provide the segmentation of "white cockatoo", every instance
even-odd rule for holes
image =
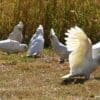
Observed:
[[[56,53],[60,58],[60,63],[64,63],[64,60],[67,59],[68,59],[69,52],[67,51],[67,47],[63,44],[60,42],[55,33],[53,27],[50,32],[50,36],[51,44],[54,49]]]
[[[19,42],[14,40],[8,39],[0,41],[0,50],[5,52],[9,54],[14,53],[23,52],[27,50],[28,46],[26,44],[22,44]]]
[[[41,26],[40,24],[35,33],[35,35],[33,35],[31,39],[29,44],[29,48],[27,54],[28,57],[37,56],[41,54],[43,50],[44,46],[44,34],[43,36],[44,33],[42,24]]]
[[[22,21],[21,21],[14,27],[13,31],[9,34],[8,39],[19,41],[21,43],[23,39],[23,34],[22,34],[24,26]]]
[[[62,77],[63,79],[67,79],[75,76],[83,76],[86,78],[84,79],[89,79],[91,72],[95,70],[93,69],[97,69],[95,68],[100,65],[100,61],[99,63],[100,60],[93,57],[92,48],[92,44],[90,40],[87,36],[84,31],[77,26],[76,26],[72,28],[66,33],[64,34],[68,36],[69,37],[65,38],[67,46],[67,49],[72,52],[70,53],[69,58],[70,73]]]

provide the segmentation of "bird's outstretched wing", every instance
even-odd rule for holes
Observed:
[[[69,32],[65,33],[65,35],[69,36],[66,38],[65,37],[67,48],[70,52],[71,51],[70,55],[69,56],[69,61],[70,67],[72,70],[73,72],[73,69],[76,69],[80,67],[85,67],[83,66],[86,60],[91,59],[92,59],[92,54],[91,45],[91,41],[90,40],[82,29],[77,26],[74,27],[67,31]]]
[[[67,49],[72,52],[70,53],[69,57],[69,61],[70,73],[66,75],[63,76],[62,79],[66,79],[74,76],[80,75],[84,75],[84,73],[86,73],[90,66],[90,63],[92,63],[92,48],[90,39],[88,38],[84,31],[77,26],[76,26],[72,28],[66,33],[64,34],[68,36],[66,39],[65,37]],[[87,78],[89,75],[86,75]]]

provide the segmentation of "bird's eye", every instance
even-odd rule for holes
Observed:
[[[25,51],[28,47],[26,46],[24,46]]]

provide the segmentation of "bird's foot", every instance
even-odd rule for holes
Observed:
[[[60,59],[59,63],[62,64],[64,63],[64,60]]]

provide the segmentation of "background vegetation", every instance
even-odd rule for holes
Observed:
[[[0,52],[0,100],[95,100],[100,99],[100,68],[99,68],[93,73],[91,74],[95,77],[87,81],[85,81],[81,79],[79,81],[75,80],[70,80],[64,83],[61,79],[62,76],[68,73],[69,73],[69,69],[68,65],[70,65],[66,62],[62,65],[58,63],[58,61],[59,57],[51,50],[53,49],[44,49],[43,54],[41,58],[33,59],[35,58],[27,58],[26,56],[26,52],[21,54],[16,54],[8,55],[2,52]],[[71,26],[77,25],[83,28],[88,35],[93,41],[94,43],[100,40],[100,0],[0,0],[0,40],[7,38],[8,34],[12,31],[13,28],[21,19],[25,25],[23,33],[24,37],[25,37],[23,41],[28,43],[32,35],[35,31],[39,24],[43,24],[45,33],[46,45],[47,46],[50,44],[48,40],[49,36],[50,28],[53,27],[57,33],[58,36],[62,42],[64,42],[63,37],[64,39],[64,32],[66,32],[68,28],[73,27]]]
[[[43,24],[45,33],[46,45],[47,47],[49,44],[49,40],[48,42],[49,36],[50,28],[53,27],[57,33],[58,36],[62,42],[64,42],[63,38],[64,36],[64,32],[66,32],[68,28],[73,27],[71,26],[77,25],[83,28],[88,35],[92,40],[94,42],[98,42],[96,41],[100,40],[100,32],[99,34],[100,28],[100,1],[98,0],[0,0],[0,39],[8,38],[7,37],[8,35],[12,30],[15,24],[16,24],[21,20],[23,21],[25,25],[23,34],[24,34],[25,39],[23,40],[28,43],[29,40],[33,33],[34,31],[35,33],[36,28],[39,24]]]

